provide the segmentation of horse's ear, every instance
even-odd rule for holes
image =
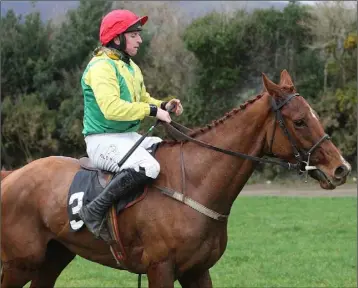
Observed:
[[[279,96],[281,94],[281,90],[279,86],[274,83],[270,80],[268,78],[263,72],[262,75],[263,83],[265,91],[267,91],[270,95],[275,96]]]
[[[285,68],[281,73],[280,77],[280,81],[279,86],[285,86],[294,87],[294,85],[292,81],[291,77]]]

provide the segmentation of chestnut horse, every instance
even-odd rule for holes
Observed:
[[[194,139],[232,152],[213,151],[191,141],[162,141],[155,155],[161,166],[160,175],[149,188],[145,198],[133,206],[122,211],[117,218],[124,248],[127,255],[126,270],[139,274],[147,274],[150,287],[174,287],[174,281],[178,279],[182,287],[212,287],[209,271],[224,253],[227,243],[227,219],[218,221],[160,192],[156,186],[169,188],[180,192],[182,188],[181,159],[185,168],[185,195],[218,214],[228,215],[233,203],[255,169],[255,161],[234,156],[237,152],[259,158],[269,154],[293,164],[298,162],[301,156],[310,149],[310,164],[318,169],[310,172],[323,189],[332,189],[345,183],[350,167],[334,144],[327,138],[316,114],[303,97],[297,94],[289,74],[284,69],[279,85],[275,84],[263,74],[264,89],[262,93],[205,128],[195,130],[189,135]],[[47,157],[32,162],[8,175],[1,183],[1,233],[2,287],[21,287],[31,280],[31,287],[53,287],[58,276],[76,255],[107,266],[119,269],[106,243],[94,237],[86,228],[74,233],[69,233],[69,221],[66,209],[69,186],[80,167],[78,159],[63,157]]]

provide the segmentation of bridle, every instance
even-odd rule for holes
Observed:
[[[326,134],[321,137],[307,152],[302,149],[298,149],[296,142],[288,130],[285,123],[280,109],[296,96],[299,96],[299,93],[294,93],[287,96],[284,101],[278,104],[275,99],[271,96],[272,109],[275,114],[275,120],[273,126],[273,131],[271,141],[270,140],[269,152],[271,155],[275,155],[272,152],[272,148],[276,130],[276,122],[278,122],[280,127],[290,142],[293,150],[294,156],[297,161],[299,173],[304,173],[304,172],[308,173],[309,170],[313,170],[318,169],[314,166],[310,166],[310,157],[313,151],[325,140],[330,140],[330,136]]]
[[[191,130],[173,121],[169,124],[164,122],[159,122],[169,130],[174,131],[177,136],[180,135],[181,142],[180,151],[180,160],[182,179],[181,188],[181,192],[176,191],[168,187],[154,186],[164,194],[181,202],[199,212],[213,219],[220,221],[226,221],[229,215],[220,214],[204,206],[186,195],[186,188],[185,171],[183,155],[183,141],[189,141],[209,149],[226,154],[262,163],[267,163],[279,165],[290,170],[296,170],[301,174],[305,172],[307,181],[309,171],[314,170],[319,168],[310,165],[310,157],[314,150],[325,140],[329,140],[330,138],[327,134],[323,135],[307,152],[302,149],[298,149],[296,142],[288,130],[282,115],[281,108],[292,100],[295,96],[299,96],[298,92],[287,96],[283,102],[278,104],[275,99],[271,96],[271,108],[275,114],[275,118],[272,137],[270,142],[269,151],[275,157],[258,157],[249,155],[220,148],[191,137],[187,133]],[[281,159],[272,153],[272,146],[274,141],[276,126],[277,121],[283,132],[290,142],[292,147],[294,156],[297,161],[297,163],[292,164]]]
[[[238,152],[236,152],[224,149],[211,145],[189,136],[176,128],[175,126],[188,129],[173,121],[171,124],[161,122],[165,126],[171,126],[170,129],[174,129],[176,133],[180,135],[182,139],[195,143],[203,147],[226,154],[258,162],[279,165],[289,170],[297,170],[301,174],[305,172],[307,177],[308,171],[317,169],[317,166],[310,166],[310,157],[313,151],[325,140],[329,140],[330,138],[327,134],[323,135],[307,152],[302,149],[298,149],[296,142],[288,130],[285,123],[281,112],[281,108],[292,100],[295,96],[299,96],[299,93],[294,93],[287,96],[284,101],[278,104],[275,99],[271,96],[271,105],[272,109],[275,114],[274,129],[270,143],[269,153],[275,157],[257,157]],[[278,158],[272,152],[272,147],[275,135],[276,125],[277,120],[280,127],[290,142],[293,150],[294,156],[297,161],[298,162],[293,164]]]

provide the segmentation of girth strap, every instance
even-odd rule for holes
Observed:
[[[181,193],[171,189],[172,188],[165,187],[161,187],[156,185],[152,185],[161,191],[162,193],[175,199],[183,203],[197,211],[215,220],[222,221],[222,222],[227,220],[229,215],[226,215],[220,214],[206,207],[187,196],[185,196]]]

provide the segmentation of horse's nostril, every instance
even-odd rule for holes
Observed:
[[[349,172],[349,170],[347,166],[343,165],[342,165],[337,168],[336,169],[334,174],[335,178],[340,179],[341,179],[346,176]]]

